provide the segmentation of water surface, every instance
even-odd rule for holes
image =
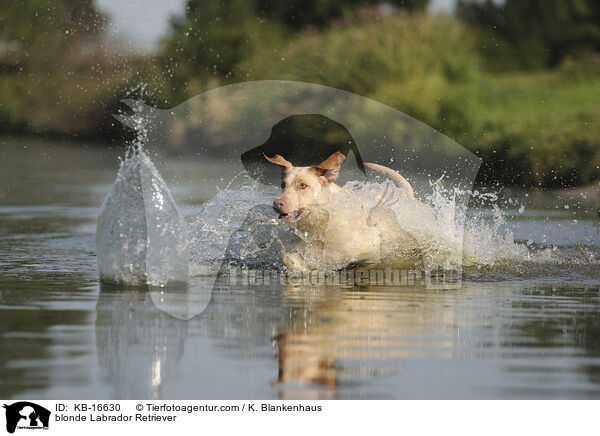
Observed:
[[[103,199],[115,177],[121,151],[89,146],[4,138],[0,140],[0,398],[100,399],[373,398],[600,398],[600,235],[594,198],[529,192],[512,193],[500,192],[502,217],[488,204],[473,212],[501,235],[510,230],[526,257],[512,260],[480,238],[476,261],[466,269],[463,285],[458,289],[375,286],[347,288],[331,286],[232,285],[228,280],[217,281],[209,307],[200,315],[185,322],[157,309],[147,291],[100,287],[94,247],[96,220]],[[174,180],[172,172],[198,175],[198,184],[172,183],[171,188],[185,215],[191,220],[208,195],[202,188],[203,163],[183,162],[165,167],[164,180]],[[592,262],[585,261],[577,244],[581,246]]]

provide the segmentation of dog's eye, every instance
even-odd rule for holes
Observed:
[[[302,183],[300,183],[299,186],[300,189],[304,189],[308,186],[306,184]]]
[[[281,189],[285,189],[285,182],[282,182],[281,185]]]

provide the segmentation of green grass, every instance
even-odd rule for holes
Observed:
[[[505,179],[511,172],[506,170],[506,166],[519,169],[518,173],[506,180],[516,183],[533,184],[550,187],[590,183],[600,177],[600,125],[594,121],[600,119],[600,106],[597,98],[600,94],[600,76],[576,77],[566,71],[544,71],[538,72],[484,76],[479,84],[471,84],[456,92],[471,99],[470,127],[459,134],[456,139],[489,161],[496,160],[494,172],[505,172]]]

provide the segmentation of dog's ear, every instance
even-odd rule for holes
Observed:
[[[338,178],[341,165],[345,160],[346,158],[342,153],[338,151],[330,156],[330,157],[319,165],[312,167],[313,169],[325,184],[334,182]]]
[[[270,162],[278,165],[283,167],[285,170],[292,168],[293,166],[291,163],[278,154],[277,153],[274,157],[270,158],[264,154],[262,155]]]

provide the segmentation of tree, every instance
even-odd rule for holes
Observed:
[[[50,69],[57,64],[56,59],[75,46],[79,47],[85,42],[96,38],[104,27],[107,19],[96,10],[92,0],[29,0],[25,2],[18,0],[4,0],[3,5],[0,9],[0,42],[6,46],[17,48],[6,54],[13,62],[22,65],[24,69]]]
[[[457,15],[468,22],[472,23],[489,32],[492,37],[501,37],[499,44],[506,42],[514,53],[518,63],[527,67],[554,66],[567,56],[577,56],[587,52],[600,50],[600,3],[596,0],[506,0],[503,4],[493,1],[459,0],[457,7]]]
[[[284,23],[291,28],[300,29],[307,26],[312,26],[321,27],[327,25],[332,19],[340,17],[345,11],[358,8],[371,7],[385,4],[397,8],[405,9],[409,11],[423,11],[428,4],[428,0],[392,0],[387,2],[379,0],[292,0],[283,2],[275,0],[256,0],[256,12]]]
[[[260,42],[274,40],[286,33],[300,30],[308,26],[320,27],[325,26],[333,19],[341,16],[346,10],[382,4],[382,0],[292,0],[283,2],[274,0],[188,0],[184,19],[173,21],[171,34],[165,41],[163,53],[166,61],[179,81],[193,75],[215,75],[223,77],[230,77],[239,62],[248,57],[252,51]],[[388,4],[413,11],[424,10],[429,0],[390,0]]]

